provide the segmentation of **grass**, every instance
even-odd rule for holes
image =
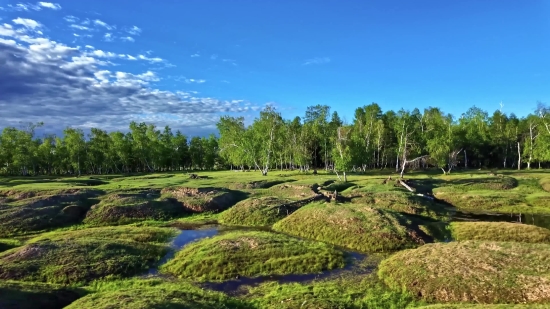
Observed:
[[[0,284],[0,308],[7,308],[30,309],[38,308],[45,309],[61,309],[68,305],[85,294],[83,290],[56,285],[37,283],[30,283],[11,281],[2,281]]]
[[[251,277],[272,275],[301,274],[317,273],[326,270],[343,267],[345,262],[344,253],[325,244],[317,242],[301,240],[275,233],[254,231],[232,231],[196,242],[188,245],[178,252],[173,259],[161,266],[160,272],[173,274],[181,278],[187,278],[199,281],[222,281],[240,276]]]
[[[90,289],[92,293],[72,303],[65,309],[110,309],[114,308],[129,309],[147,309],[152,308],[175,309],[205,309],[209,308],[216,309],[224,309],[228,308],[243,309],[253,308],[245,303],[237,299],[229,297],[222,293],[205,290],[185,281],[167,281],[155,279],[149,280],[134,280],[118,281],[97,284]]]
[[[21,241],[20,241],[16,239],[0,239],[0,252],[1,252],[17,247],[22,245]]]
[[[208,212],[215,212],[222,211],[232,206],[240,200],[244,198],[246,194],[238,191],[234,191],[223,188],[218,188],[206,187],[200,188],[178,187],[162,189],[161,192],[165,197],[175,199],[181,203],[181,206],[190,211],[195,213]]]
[[[312,309],[323,308],[327,309],[352,308],[379,308],[398,309],[413,306],[417,303],[412,296],[407,293],[391,291],[373,275],[353,276],[321,281],[316,281],[309,283],[301,283],[281,284],[274,282],[266,283],[251,289],[249,294],[244,298],[259,309]]]
[[[80,222],[89,208],[95,201],[91,198],[98,195],[100,191],[82,190],[71,190],[73,191],[49,192],[42,192],[43,194],[12,192],[7,192],[6,204],[0,206],[0,237],[19,235],[66,226]]]
[[[220,214],[218,221],[223,224],[247,226],[270,226],[287,215],[287,209],[283,205],[290,203],[290,200],[281,199],[273,197],[262,197],[260,198],[253,198],[247,199],[238,203],[234,206]]]
[[[407,220],[403,215],[389,210],[375,208],[367,205],[353,204],[316,203],[304,207],[278,222],[273,226],[274,230],[305,238],[312,239],[329,243],[362,252],[369,252],[390,251],[414,247],[423,241],[417,236],[400,223]]]
[[[397,253],[384,261],[380,264],[378,274],[392,289],[399,291],[403,289],[430,302],[471,302],[491,304],[496,303],[540,303],[550,301],[550,262],[550,245],[509,242],[497,242],[465,241],[446,243],[428,244],[413,250],[405,250]]]
[[[134,275],[146,270],[166,254],[167,248],[157,242],[168,239],[169,235],[173,235],[173,231],[159,228],[137,228],[126,227],[122,228],[106,228],[56,232],[45,234],[30,240],[23,246],[0,253],[0,278],[6,280],[18,280],[65,284],[82,284],[89,281],[101,278],[117,278]]]
[[[431,305],[418,307],[418,309],[460,309],[464,308],[469,309],[544,309],[548,308],[548,305],[536,304],[496,304],[490,305],[482,304],[484,305],[476,304],[439,304],[435,305]]]
[[[176,218],[182,216],[187,213],[181,204],[172,200],[156,198],[147,193],[113,193],[103,198],[99,204],[92,206],[90,210],[86,215],[84,222],[89,225],[101,226],[102,225],[116,225],[134,223],[132,222],[151,220],[164,221]]]
[[[529,243],[550,243],[550,230],[532,225],[504,222],[452,222],[450,225],[452,233],[452,237],[457,241],[471,240],[492,241],[509,241]]]

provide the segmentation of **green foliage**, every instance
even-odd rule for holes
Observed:
[[[397,291],[404,289],[430,302],[474,302],[491,304],[496,303],[538,303],[550,301],[550,296],[547,291],[550,285],[547,279],[550,273],[550,265],[547,261],[550,257],[550,244],[534,244],[511,242],[465,241],[447,243],[427,244],[416,249],[400,251],[382,262],[379,266],[378,276],[393,289]]]
[[[240,276],[251,277],[271,275],[300,274],[306,274],[315,273],[344,266],[344,253],[323,243],[297,239],[283,235],[267,232],[245,231],[234,231],[208,238],[188,245],[176,254],[174,258],[160,268],[160,272],[173,274],[181,278],[187,278],[199,281],[221,281]]]

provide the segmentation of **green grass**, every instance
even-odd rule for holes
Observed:
[[[257,287],[250,289],[250,293],[244,298],[259,309],[315,309],[320,308],[329,309],[352,308],[377,308],[400,309],[409,306],[413,306],[417,303],[412,296],[406,293],[391,291],[373,275],[351,276],[330,280],[316,281],[309,283],[280,284],[275,282],[265,283]]]
[[[550,230],[532,225],[503,222],[452,222],[450,225],[452,233],[452,237],[457,241],[471,240],[500,241],[509,241],[531,243],[550,243]]]
[[[73,190],[71,191],[30,193],[14,192],[7,192],[7,203],[0,206],[0,237],[19,235],[66,226],[80,222],[89,208],[95,201],[91,198],[97,196],[101,192],[88,190]]]
[[[183,206],[176,201],[164,199],[155,198],[145,193],[113,193],[102,198],[100,203],[91,207],[90,211],[86,215],[84,222],[89,225],[101,226],[102,225],[112,225],[127,224],[139,221],[153,220],[160,221],[164,221],[176,218],[184,215],[187,213]]]
[[[35,309],[33,308],[48,309],[61,309],[68,305],[85,294],[84,290],[66,287],[59,285],[37,283],[29,283],[13,281],[2,281],[0,284],[0,308]]]
[[[250,198],[240,202],[239,203],[220,214],[218,221],[223,224],[231,225],[250,226],[270,226],[281,219],[286,217],[288,208],[283,206],[293,201],[272,197],[264,197],[260,198]]]
[[[174,232],[170,229],[150,228],[124,227],[122,228],[103,228],[56,232],[44,234],[28,241],[26,245],[0,253],[0,279],[9,280],[18,280],[65,284],[80,284],[100,278],[117,278],[134,275],[146,270],[166,254],[167,248],[158,242],[166,241]]]
[[[273,226],[274,230],[305,238],[312,239],[329,243],[362,252],[390,251],[414,247],[422,242],[414,233],[401,224],[408,220],[403,215],[389,210],[374,208],[368,205],[354,204],[314,203],[301,208],[289,216],[278,222]]]
[[[433,305],[417,307],[420,309],[460,309],[464,308],[469,309],[544,309],[548,308],[548,305],[538,304],[495,304],[491,305],[483,304],[484,305],[476,304],[436,304],[438,305]]]
[[[268,232],[246,231],[233,231],[202,240],[188,245],[178,252],[173,259],[161,266],[160,272],[173,274],[181,278],[187,278],[199,281],[221,281],[233,278],[237,276],[252,277],[267,275],[303,274],[315,273],[344,266],[345,260],[344,253],[327,245],[322,243],[297,239],[283,235]]]
[[[22,245],[22,242],[16,239],[0,239],[0,252],[1,252],[17,247]]]
[[[397,291],[404,289],[430,302],[471,302],[492,304],[493,303],[541,303],[550,301],[550,262],[550,245],[509,242],[497,242],[466,241],[446,243],[428,244],[413,250],[405,250],[397,253],[380,263],[378,276],[383,280],[393,289]]]
[[[222,293],[205,290],[185,281],[167,281],[155,279],[151,280],[137,280],[133,280],[109,282],[93,286],[92,293],[72,303],[65,309],[111,309],[115,308],[128,309],[140,309],[159,308],[168,309],[225,309],[229,308],[242,309],[253,309],[249,305],[237,299],[229,297]]]

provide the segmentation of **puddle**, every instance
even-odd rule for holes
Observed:
[[[539,227],[550,229],[550,215],[532,214],[513,214],[491,213],[473,213],[461,212],[457,211],[453,216],[450,221],[452,222],[461,221],[468,221],[491,222],[505,222],[518,223],[538,226]]]
[[[157,264],[158,265],[150,269],[145,276],[153,276],[158,275],[158,267],[174,257],[175,253],[181,249],[186,245],[190,243],[200,239],[215,236],[218,232],[218,227],[213,227],[208,228],[192,230],[191,229],[181,230],[181,233],[174,238],[169,244],[171,251],[163,257]]]
[[[315,274],[300,274],[278,275],[274,275],[255,277],[241,277],[237,279],[220,282],[209,282],[201,284],[202,287],[235,296],[245,294],[248,292],[244,287],[249,287],[256,286],[262,283],[269,282],[277,282],[281,284],[286,283],[302,283],[320,279],[333,278],[348,274],[358,275],[371,273],[375,268],[366,268],[357,266],[359,263],[366,258],[366,255],[354,252],[347,252],[351,258],[346,267],[331,270]]]

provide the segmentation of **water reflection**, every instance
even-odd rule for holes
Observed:
[[[508,222],[525,224],[532,225],[545,228],[550,229],[550,215],[532,214],[513,214],[491,213],[473,213],[463,212],[457,211],[451,219],[451,221],[467,221],[490,222]]]

